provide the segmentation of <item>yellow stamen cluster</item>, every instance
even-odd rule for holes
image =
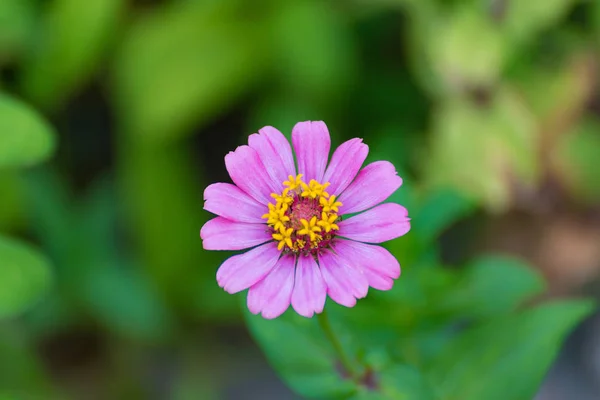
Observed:
[[[320,203],[323,208],[324,213],[325,212],[339,212],[339,208],[338,207],[342,206],[342,202],[336,201],[336,196],[334,195],[327,199],[323,197],[320,198]]]
[[[270,203],[268,205],[269,209],[269,213],[263,215],[262,218],[267,220],[267,224],[273,226],[274,231],[278,231],[285,227],[285,223],[289,222],[290,218],[285,214],[288,208],[288,205],[284,203],[274,205]]]
[[[307,184],[302,179],[302,173],[294,177],[290,175],[287,181],[283,182],[284,189],[281,194],[273,193],[274,204],[268,204],[269,212],[261,217],[267,220],[267,225],[273,229],[272,238],[278,242],[278,249],[297,253],[301,251],[311,251],[307,249],[317,249],[321,246],[326,245],[333,236],[333,231],[340,230],[337,224],[339,208],[343,204],[336,200],[336,196],[330,196],[326,189],[331,184],[327,183],[322,184],[313,179]]]
[[[291,238],[291,234],[293,233],[293,228],[289,228],[287,229],[283,227],[282,227],[279,232],[280,233],[275,233],[271,236],[276,240],[279,241],[278,248],[278,250],[282,250],[285,244],[286,245],[291,248],[293,245]]]
[[[301,219],[300,221],[303,227],[303,228],[296,232],[300,235],[308,235],[311,242],[315,242],[323,238],[316,232],[322,232],[321,228],[317,224],[317,217],[313,217],[309,222],[305,219]]]
[[[322,185],[315,180],[313,178],[308,185],[302,182],[302,191],[301,195],[304,197],[309,197],[315,199],[318,195],[322,199],[329,197],[329,194],[325,190],[331,183],[326,183]]]
[[[326,233],[328,233],[332,230],[339,230],[339,226],[334,222],[336,221],[338,216],[335,214],[329,214],[325,211],[323,211],[322,214],[321,220],[317,222],[317,225],[321,227],[325,230]]]
[[[304,182],[302,180],[302,174],[298,174],[295,178],[291,175],[288,176],[288,181],[283,181],[283,185],[288,187],[288,192],[289,190],[293,191],[300,187],[301,187]]]
[[[271,194],[271,198],[272,196],[276,201],[276,206],[280,206],[284,204],[289,206],[292,203],[293,199],[292,197],[288,195],[290,189],[286,188],[287,189],[284,189],[281,195],[275,194],[276,193]]]

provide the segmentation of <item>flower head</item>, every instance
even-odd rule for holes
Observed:
[[[368,146],[359,139],[352,139],[340,145],[334,152],[329,163],[330,137],[325,123],[308,121],[297,123],[292,132],[292,141],[297,161],[296,166],[290,142],[274,127],[264,127],[256,134],[250,135],[248,145],[239,147],[225,157],[225,164],[234,184],[218,183],[210,185],[204,192],[205,209],[219,216],[205,223],[201,231],[204,248],[210,250],[249,250],[226,260],[217,271],[217,283],[230,294],[249,289],[247,303],[251,312],[270,319],[279,316],[291,305],[297,313],[306,317],[322,312],[327,295],[336,302],[347,307],[355,306],[357,299],[365,297],[369,287],[388,291],[400,274],[400,264],[384,247],[375,245],[403,235],[411,229],[407,209],[395,203],[383,203],[403,182],[390,162],[378,161],[361,168],[368,154]]]

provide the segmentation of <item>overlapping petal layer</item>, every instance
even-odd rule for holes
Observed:
[[[251,224],[232,221],[222,217],[217,217],[207,222],[203,227],[200,234],[204,244],[204,248],[208,250],[241,250],[256,246],[272,240],[271,235],[263,224]]]

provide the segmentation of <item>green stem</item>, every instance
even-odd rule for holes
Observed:
[[[355,365],[345,351],[339,339],[336,335],[332,328],[330,320],[325,310],[319,314],[317,314],[317,318],[320,325],[326,336],[331,343],[343,367],[350,376],[355,380],[359,378],[359,372],[356,368]]]

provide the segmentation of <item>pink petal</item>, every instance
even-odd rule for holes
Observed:
[[[290,144],[283,134],[272,126],[267,126],[259,130],[259,134],[252,134],[249,138],[249,146],[257,151],[263,163],[271,177],[280,184],[287,180],[289,175],[295,176],[296,173],[293,156]]]
[[[324,182],[329,182],[331,186],[326,190],[331,194],[338,194],[344,191],[354,179],[368,155],[369,149],[367,145],[362,143],[362,139],[356,138],[347,141],[340,145],[335,151],[332,157],[323,179]]]
[[[348,307],[353,307],[356,303],[356,299],[366,297],[368,290],[368,282],[365,276],[356,269],[352,267],[343,259],[331,252],[324,252],[319,255],[319,263],[323,277],[327,286],[327,292],[330,298],[339,304]]]
[[[201,230],[200,235],[203,241],[203,248],[206,250],[240,250],[255,246],[266,242],[272,239],[271,234],[268,230],[266,224],[252,224],[236,222],[220,217],[217,217],[205,223]]]
[[[394,203],[386,203],[360,214],[338,223],[339,229],[338,234],[343,237],[358,241],[372,243],[379,243],[394,239],[407,233],[410,229],[410,221],[407,210],[403,207]]]
[[[277,317],[284,313],[290,305],[292,293],[294,285],[295,257],[291,255],[281,257],[275,267],[265,278],[254,285],[249,290],[247,300],[247,304],[250,311],[254,314],[258,314],[262,312],[262,316],[267,319],[272,319]]]
[[[231,257],[222,264],[217,272],[217,279],[219,286],[229,293],[233,294],[252,286],[262,279],[272,270],[280,256],[276,242],[270,242],[258,247],[257,247],[242,254]]]
[[[236,185],[260,203],[267,204],[272,200],[270,193],[280,193],[282,188],[282,183],[274,180],[268,173],[260,158],[259,154],[255,150],[248,146],[240,146],[233,152],[231,152],[225,156],[225,164],[231,178]]]
[[[379,290],[388,290],[392,288],[394,279],[397,279],[400,275],[401,271],[399,263],[393,255],[383,247],[357,242],[345,240],[337,240],[334,244],[334,248],[337,254],[349,264],[360,271],[367,279],[369,286]]]
[[[330,147],[330,136],[327,127],[323,121],[307,121],[297,123],[292,130],[292,140],[295,151],[298,164],[298,173],[303,174],[303,179],[307,184],[312,178],[322,183],[323,175],[327,164]]]
[[[370,287],[378,290],[385,291],[391,290],[393,288],[394,280],[386,276],[381,274],[377,271],[368,270],[364,270],[363,273],[368,282]]]
[[[234,221],[252,223],[265,223],[261,216],[267,212],[267,207],[259,203],[236,186],[228,183],[216,183],[208,186],[204,192],[204,209],[215,214]]]
[[[299,256],[297,261],[295,281],[295,285],[293,290],[291,302],[292,306],[297,313],[305,317],[310,318],[316,313],[322,313],[326,298],[326,286],[318,265],[312,256]]]
[[[340,201],[344,204],[340,209],[341,215],[360,212],[370,208],[384,201],[402,185],[402,179],[398,176],[394,166],[390,163],[386,161],[378,161],[368,165],[362,170],[358,174],[356,178],[344,192],[340,196]]]

